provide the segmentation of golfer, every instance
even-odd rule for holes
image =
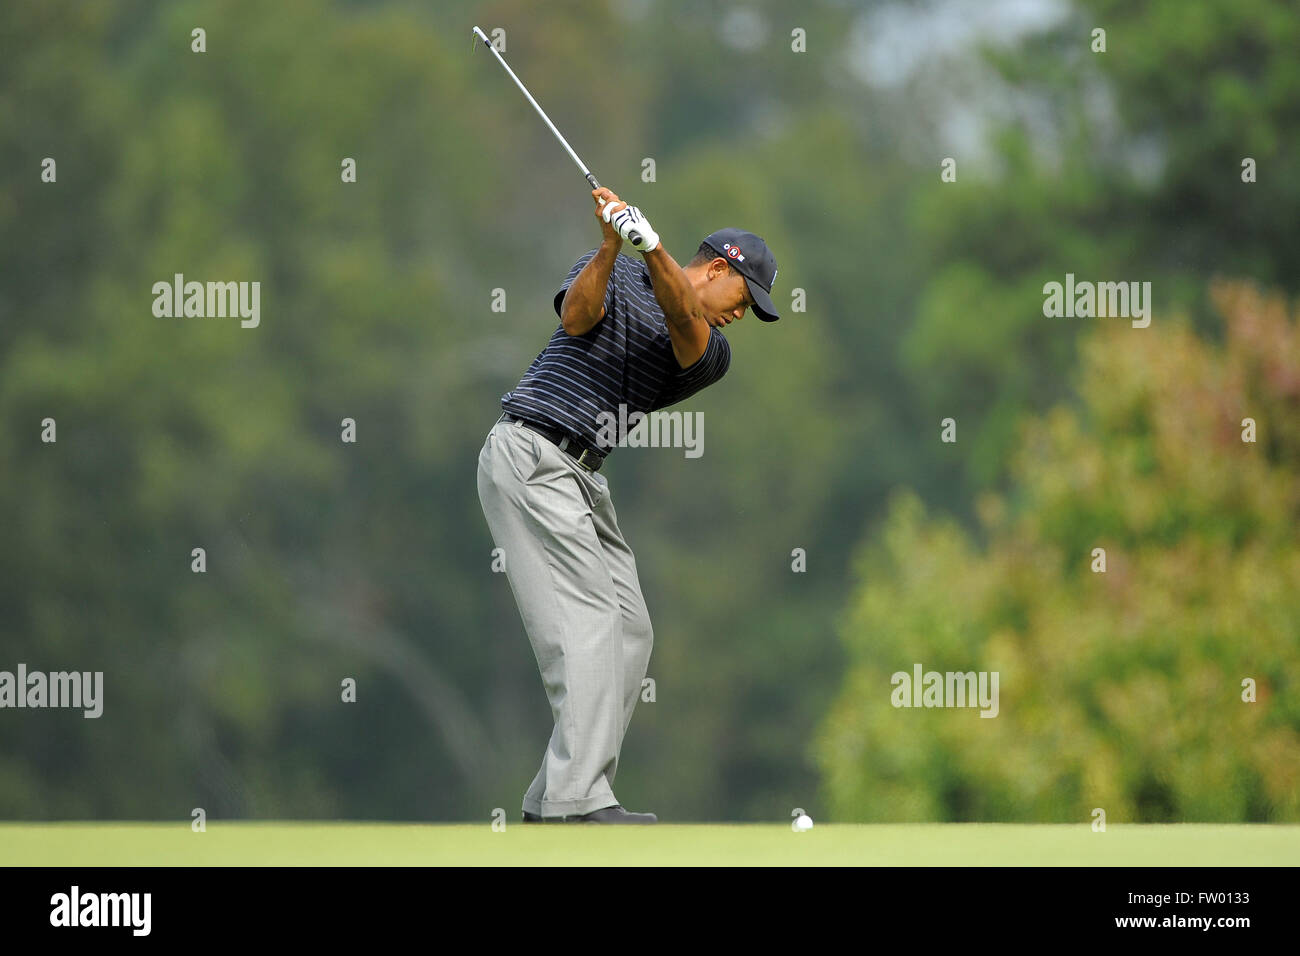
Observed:
[[[601,246],[578,259],[553,301],[561,323],[515,388],[501,398],[502,416],[489,431],[478,460],[477,492],[533,649],[555,722],[540,767],[521,802],[525,822],[656,823],[655,814],[629,812],[620,805],[613,788],[622,745],[647,669],[654,638],[633,555],[619,528],[607,481],[598,471],[612,449],[608,423],[676,404],[723,377],[730,364],[730,348],[720,330],[752,308],[765,322],[779,319],[769,294],[778,268],[763,239],[739,229],[723,229],[707,237],[684,269],[673,260],[644,216],[605,187],[592,192],[602,233]],[[643,262],[619,253],[629,236],[643,256]]]

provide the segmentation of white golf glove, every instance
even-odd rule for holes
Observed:
[[[603,219],[615,227],[621,236],[642,253],[653,251],[659,245],[659,236],[637,207],[628,205],[621,201],[606,204],[602,212]]]

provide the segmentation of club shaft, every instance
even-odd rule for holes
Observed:
[[[599,189],[600,185],[592,174],[514,72],[480,29],[475,25],[473,31],[498,61],[564,148],[579,168],[593,189]]]

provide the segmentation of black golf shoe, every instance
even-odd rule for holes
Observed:
[[[637,813],[628,811],[620,805],[615,805],[610,807],[602,808],[584,815],[565,818],[565,822],[595,823],[602,824],[652,824],[657,823],[657,816],[652,813]]]
[[[628,811],[619,804],[593,811],[587,814],[545,818],[523,810],[523,819],[525,823],[585,823],[608,824],[630,824],[645,825],[657,823],[657,816],[652,813],[636,813]]]

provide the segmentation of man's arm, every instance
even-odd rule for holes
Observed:
[[[675,357],[681,369],[694,364],[704,353],[708,345],[711,329],[694,289],[679,266],[660,243],[654,250],[643,254],[650,274],[655,296],[664,314]]]
[[[606,237],[597,251],[579,273],[567,290],[561,306],[561,322],[566,332],[572,336],[582,335],[591,330],[605,315],[604,303],[608,284],[622,241],[618,237],[612,242]]]
[[[623,241],[617,229],[603,218],[602,210],[606,203],[619,203],[618,196],[606,187],[591,191],[596,206],[594,213],[602,231],[602,244],[570,286],[561,304],[561,322],[568,335],[582,335],[589,331],[604,317],[605,311],[603,304],[612,270]]]

